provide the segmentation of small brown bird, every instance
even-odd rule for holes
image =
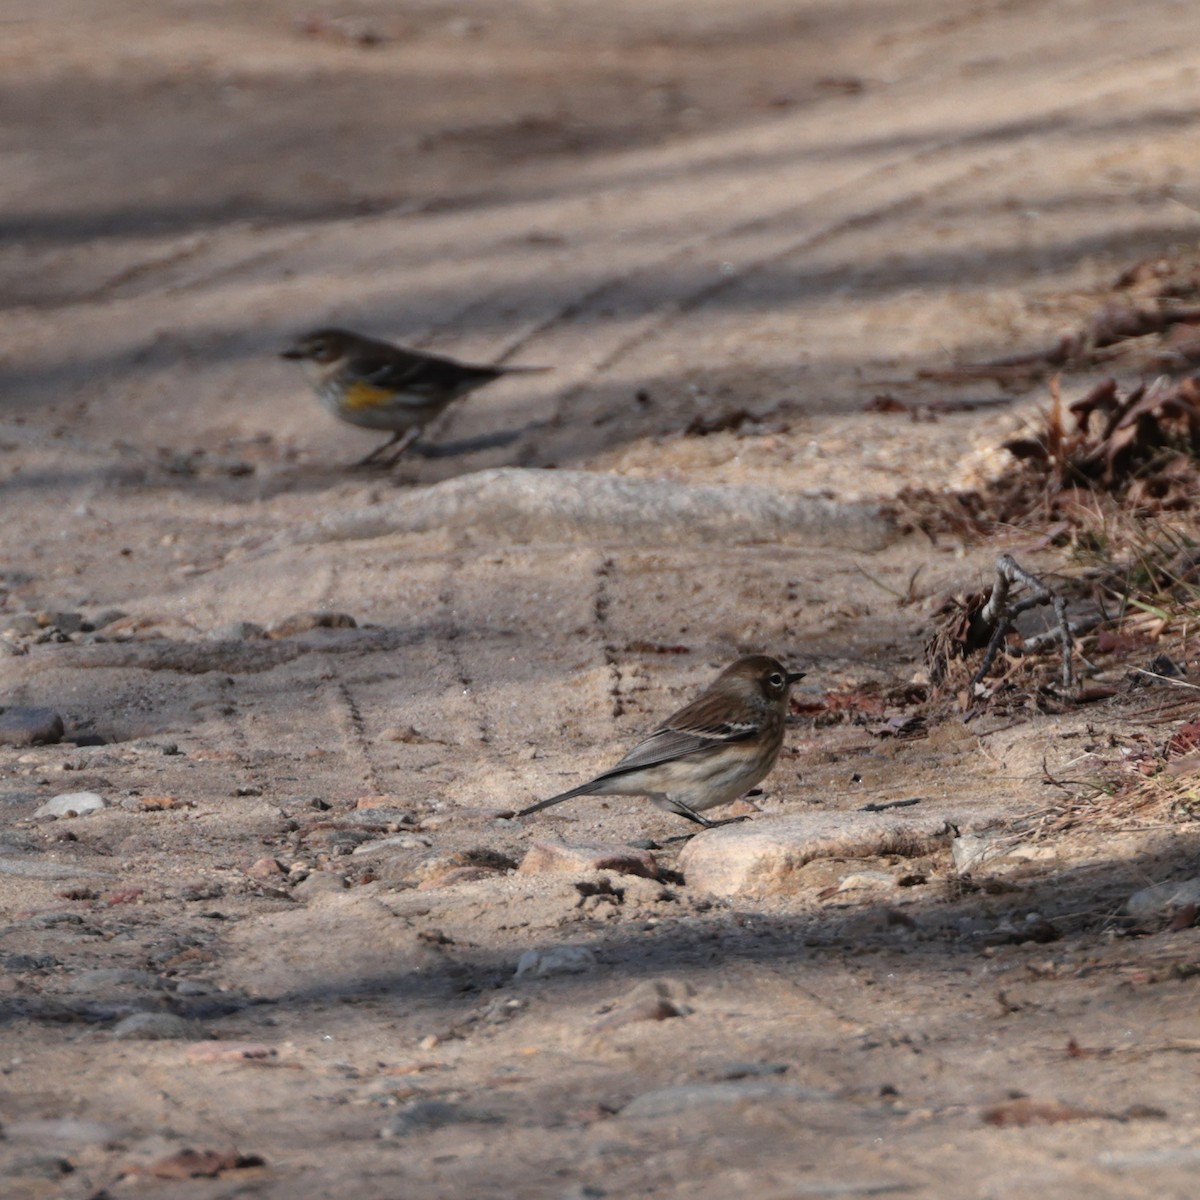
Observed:
[[[730,802],[751,789],[771,771],[781,749],[791,686],[805,673],[787,671],[778,661],[766,655],[744,657],[727,668],[707,690],[664,722],[611,769],[577,787],[534,804],[515,814],[518,818],[581,795],[646,795],[659,807],[707,828],[729,822],[708,820],[700,812]]]
[[[418,436],[422,428],[456,399],[507,374],[539,372],[550,368],[537,367],[465,364],[451,359],[407,349],[336,328],[323,328],[305,334],[280,354],[284,358],[301,362],[323,406],[341,420],[363,428],[392,431],[391,438],[355,465],[393,465]],[[386,459],[380,456],[396,447]]]

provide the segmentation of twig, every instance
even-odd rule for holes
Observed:
[[[878,803],[872,802],[862,807],[856,811],[871,813],[878,813],[893,809],[910,807],[920,804],[924,798],[919,797],[902,800]]]
[[[1062,684],[1065,691],[1070,691],[1075,683],[1072,662],[1075,634],[1086,629],[1073,630],[1067,619],[1065,599],[1053,593],[1039,580],[1025,569],[1009,554],[1003,554],[996,560],[996,579],[989,598],[974,620],[977,625],[992,630],[981,664],[969,682],[969,692],[986,677],[1018,616],[1031,608],[1050,604],[1055,611],[1056,628],[1031,640],[1024,649],[1014,649],[1013,658],[1033,653],[1036,648],[1061,641],[1063,649]],[[1028,589],[1029,595],[1013,603],[1009,603],[1010,592],[1015,585]]]
[[[1170,676],[1163,675],[1146,669],[1134,667],[1130,669],[1137,673],[1177,686],[1200,691],[1200,685],[1189,683]]]

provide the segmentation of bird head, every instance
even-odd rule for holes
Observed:
[[[282,358],[326,366],[340,362],[345,359],[362,339],[349,331],[333,328],[325,328],[309,332],[300,337],[290,346],[281,352]]]
[[[721,678],[730,684],[739,685],[751,692],[756,692],[768,701],[777,701],[786,697],[792,685],[804,676],[804,672],[789,671],[775,659],[765,655],[751,655],[738,660],[723,672]]]

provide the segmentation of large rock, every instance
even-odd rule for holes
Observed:
[[[898,535],[894,513],[880,504],[844,502],[754,485],[697,485],[587,471],[505,468],[489,469],[422,488],[368,508],[334,514],[262,547],[266,553],[282,544],[375,538],[402,532],[470,528],[502,535],[506,540],[595,538],[615,534],[627,541],[737,542],[790,541],[868,551],[884,547]]]
[[[796,874],[813,859],[834,857],[863,859],[884,855],[919,856],[947,845],[953,832],[945,807],[931,807],[927,814],[914,816],[909,808],[892,813],[829,812],[765,819],[725,826],[696,835],[680,853],[679,866],[689,887],[715,896],[788,892],[799,885]]]
[[[103,797],[93,792],[61,793],[38,807],[32,815],[37,818],[83,816],[103,809],[108,806]]]
[[[64,733],[64,725],[61,716],[52,709],[39,707],[11,706],[0,708],[0,745],[15,746],[26,746],[38,744],[53,744],[61,741]]]

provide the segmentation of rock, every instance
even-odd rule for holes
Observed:
[[[408,1136],[415,1133],[440,1128],[447,1125],[467,1123],[495,1123],[501,1119],[495,1115],[437,1099],[412,1100],[391,1116],[378,1135],[385,1139]]]
[[[311,900],[321,896],[344,892],[349,887],[346,878],[338,873],[324,871],[316,871],[294,886],[292,893],[297,899]]]
[[[423,878],[417,886],[417,891],[428,891],[452,887],[459,884],[475,882],[495,877],[497,873],[484,867],[463,867],[447,868]]]
[[[3,619],[5,631],[19,635],[29,635],[37,632],[40,628],[36,614],[29,612],[20,612],[8,616]]]
[[[285,544],[378,538],[396,533],[469,528],[485,534],[495,530],[511,541],[551,538],[589,541],[615,534],[627,542],[733,543],[788,542],[863,550],[879,549],[895,539],[899,527],[893,511],[878,503],[850,503],[755,485],[694,485],[601,472],[500,467],[482,470],[463,478],[447,480],[388,501],[349,512],[339,512],[265,544],[256,553],[265,556]]]
[[[630,1101],[620,1112],[620,1117],[642,1119],[678,1115],[700,1106],[715,1105],[732,1105],[747,1101],[790,1099],[804,1101],[827,1101],[833,1099],[833,1093],[825,1090],[799,1087],[761,1078],[724,1082],[684,1084],[657,1089],[644,1093]]]
[[[1200,905],[1200,877],[1188,880],[1156,884],[1140,890],[1132,895],[1126,902],[1125,908],[1130,915],[1138,919],[1145,919],[1156,916],[1169,914],[1188,905]]]
[[[0,967],[12,972],[50,969],[60,965],[60,961],[52,955],[13,954],[0,959]]]
[[[123,610],[116,608],[103,609],[90,620],[93,630],[101,630],[116,622],[127,618],[129,614]]]
[[[51,611],[43,610],[35,614],[38,625],[42,629],[51,628],[56,629],[63,633],[75,633],[81,631],[84,623],[82,614],[77,612]]]
[[[846,876],[841,880],[837,888],[838,893],[863,889],[892,889],[898,886],[896,877],[888,872],[876,871],[861,871]]]
[[[285,873],[284,867],[277,859],[265,857],[257,860],[246,869],[245,873],[252,878],[261,880],[276,879]]]
[[[64,725],[61,716],[52,709],[39,707],[9,706],[0,708],[0,745],[21,746],[58,743],[64,735]]]
[[[75,1168],[70,1159],[54,1154],[35,1154],[10,1160],[3,1173],[10,1178],[30,1177],[58,1180],[73,1173]]]
[[[95,1121],[79,1118],[61,1117],[4,1122],[4,1135],[7,1140],[76,1147],[95,1145],[111,1146],[119,1141],[119,1135],[115,1127]]]
[[[143,1040],[194,1039],[202,1032],[195,1023],[170,1013],[152,1012],[139,1012],[131,1015],[118,1022],[111,1031],[111,1036],[117,1040]]]
[[[749,1078],[759,1078],[786,1074],[790,1067],[787,1063],[757,1062],[744,1062],[734,1061],[722,1065],[714,1069],[712,1073],[715,1079],[721,1081],[734,1081]]]
[[[103,797],[93,792],[78,792],[57,795],[36,809],[32,815],[36,818],[59,817],[73,817],[82,816],[106,808],[107,804]]]
[[[1116,1171],[1161,1171],[1165,1168],[1175,1168],[1182,1171],[1200,1169],[1200,1146],[1164,1146],[1145,1149],[1103,1151],[1096,1160],[1102,1167]]]
[[[651,852],[615,844],[572,844],[544,841],[537,841],[531,846],[518,868],[519,874],[572,873],[607,871],[656,879],[659,873],[657,862]]]
[[[266,629],[262,626],[250,621],[233,621],[212,628],[207,635],[211,640],[220,641],[242,641],[262,638],[266,637]]]
[[[274,639],[286,638],[320,629],[353,629],[358,627],[356,619],[346,613],[320,611],[295,613],[284,618],[271,627],[268,636]]]
[[[694,995],[694,989],[685,982],[669,979],[658,979],[641,981],[592,1027],[598,1031],[607,1030],[642,1021],[660,1021],[690,1015],[693,1010],[685,1001]]]
[[[949,840],[948,809],[941,808],[926,815],[911,815],[909,809],[893,813],[832,812],[762,819],[708,830],[694,836],[681,852],[677,863],[689,886],[699,892],[722,896],[781,893],[799,890],[801,869],[817,858],[868,858],[894,854],[907,857],[930,853]]]
[[[565,945],[541,950],[530,950],[521,955],[515,971],[516,978],[543,978],[557,975],[582,973],[597,967],[596,955],[587,946]]]
[[[68,990],[73,993],[95,993],[127,988],[144,988],[163,989],[164,983],[159,977],[149,972],[131,968],[98,968],[82,972],[71,979],[68,985]]]

